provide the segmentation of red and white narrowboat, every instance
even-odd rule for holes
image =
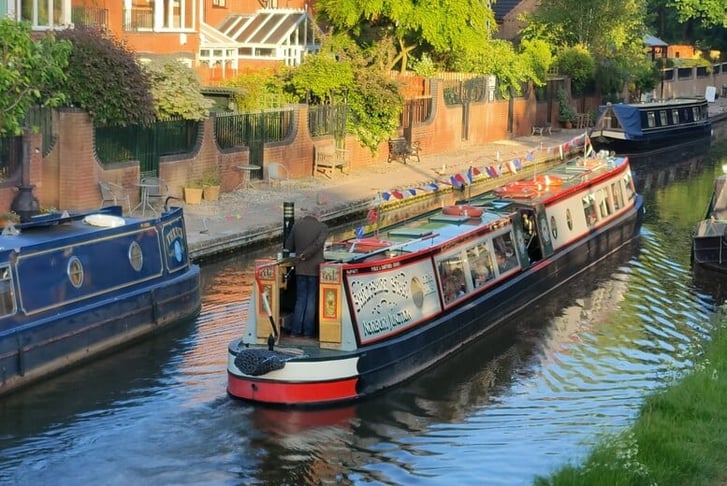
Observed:
[[[461,206],[431,212],[384,229],[360,244],[356,239],[328,244],[320,271],[318,320],[320,334],[314,339],[283,336],[279,329],[291,318],[294,291],[291,278],[295,258],[261,260],[256,262],[256,284],[252,292],[250,312],[242,336],[228,344],[228,392],[231,396],[255,402],[296,407],[326,406],[354,400],[396,385],[439,362],[508,319],[513,314],[536,301],[633,240],[639,234],[643,213],[643,199],[636,194],[628,158],[602,156],[574,159],[539,175],[537,180],[483,194]]]

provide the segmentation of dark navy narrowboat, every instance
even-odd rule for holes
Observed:
[[[692,236],[692,264],[695,277],[699,279],[708,278],[727,279],[727,175],[721,175],[715,179],[713,192],[704,219],[697,224]]]
[[[281,336],[280,327],[289,318],[284,303],[290,300],[288,284],[295,257],[257,261],[249,314],[242,336],[228,344],[228,394],[235,398],[288,407],[306,407],[332,405],[364,397],[399,383],[432,366],[527,307],[636,238],[643,218],[643,199],[636,194],[628,159],[602,153],[595,157],[573,159],[547,171],[524,178],[473,198],[466,204],[442,208],[381,230],[373,235],[328,244],[320,271],[318,320],[320,333],[315,339]]]
[[[23,223],[6,225],[0,236],[0,394],[5,394],[154,332],[196,316],[201,306],[199,267],[190,263],[182,208],[165,209],[159,217],[141,218],[122,216],[121,206],[113,206],[86,213],[55,213],[38,215]]]
[[[669,100],[643,103],[623,104],[608,104],[600,107],[598,116],[590,134],[592,144],[596,150],[609,150],[622,155],[628,155],[661,149],[687,142],[692,142],[702,139],[707,146],[711,143],[712,126],[708,114],[708,102],[703,98],[690,99],[678,98]]]

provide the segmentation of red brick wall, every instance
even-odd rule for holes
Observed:
[[[93,125],[89,116],[80,110],[67,109],[56,112],[58,137],[50,154],[41,160],[41,154],[31,150],[32,160],[31,182],[37,185],[35,193],[42,206],[63,209],[87,209],[100,205],[99,180],[106,180],[120,184],[127,188],[132,196],[132,204],[138,203],[138,189],[133,184],[139,180],[139,163],[134,161],[102,166],[95,157],[93,138]],[[468,139],[462,139],[462,105],[446,106],[440,84],[432,81],[433,109],[430,119],[412,128],[412,139],[421,142],[423,155],[457,150],[462,147],[475,146],[516,136],[528,136],[535,120],[545,119],[546,103],[537,103],[532,95],[527,99],[501,100],[471,104]],[[166,157],[160,161],[160,175],[168,184],[171,195],[182,197],[182,189],[187,180],[201,179],[205,172],[216,168],[222,179],[222,192],[233,190],[241,181],[241,173],[235,166],[249,162],[249,150],[243,147],[221,151],[217,146],[214,136],[214,119],[210,118],[202,124],[202,135],[198,146],[188,158]],[[312,173],[314,145],[334,143],[332,136],[311,138],[308,127],[308,110],[306,105],[297,105],[295,109],[294,128],[288,139],[267,145],[264,149],[264,160],[284,163],[288,169],[292,178],[310,177]],[[353,136],[348,136],[345,142],[353,169],[386,162],[388,155],[388,146],[384,141],[375,154],[360,145]],[[14,188],[0,190],[0,201],[7,209],[15,192]],[[508,133],[507,120],[511,102],[513,113],[513,134]],[[41,147],[39,135],[34,135],[31,142],[33,147]]]

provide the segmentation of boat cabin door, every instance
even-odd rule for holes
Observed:
[[[553,246],[551,236],[551,229],[548,224],[544,205],[538,204],[535,208],[536,225],[543,257],[549,257],[553,252]]]

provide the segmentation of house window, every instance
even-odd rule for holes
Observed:
[[[34,28],[51,28],[56,26],[71,25],[70,12],[71,14],[71,4],[70,0],[20,0],[20,19],[31,23]]]
[[[213,0],[212,3],[213,7],[227,8],[226,2],[226,0]]]

